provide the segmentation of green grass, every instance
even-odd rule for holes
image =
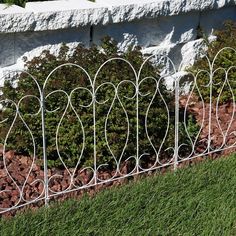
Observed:
[[[9,220],[1,220],[0,224],[1,236],[18,235],[98,235],[140,235],[144,236],[149,235],[217,235],[236,235],[236,156],[232,156],[214,161],[207,161],[196,166],[180,170],[175,173],[168,173],[164,175],[158,175],[142,179],[136,183],[132,182],[124,186],[104,191],[98,194],[92,199],[86,196],[80,201],[71,200],[58,204],[53,204],[47,209],[43,208],[33,213],[31,212],[19,215]]]

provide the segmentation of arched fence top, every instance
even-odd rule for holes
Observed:
[[[224,69],[220,67],[213,69],[218,58],[224,50],[229,50],[236,54],[235,48],[224,48],[218,52],[212,61],[206,57],[209,68],[200,69],[195,73],[191,72],[185,77],[174,77],[174,87],[168,89],[165,85],[165,80],[169,77],[158,74],[160,73],[142,76],[143,67],[157,56],[155,54],[145,59],[137,70],[132,63],[123,58],[112,58],[103,63],[92,77],[85,68],[73,63],[66,63],[55,68],[46,77],[42,86],[38,83],[37,78],[25,71],[16,71],[27,75],[25,82],[33,80],[38,96],[34,94],[24,94],[16,101],[4,98],[0,101],[2,105],[0,126],[3,143],[3,169],[6,173],[5,177],[11,184],[10,190],[0,187],[0,212],[5,212],[44,200],[46,205],[50,199],[65,194],[94,186],[108,184],[135,175],[173,166],[177,168],[179,163],[202,157],[227,150],[236,149],[236,131],[232,130],[235,120],[235,93],[233,73],[236,68],[236,64]],[[26,159],[26,171],[21,181],[17,177],[17,173],[13,173],[10,165],[11,161],[7,154],[9,147],[18,142],[24,140],[24,136],[28,137],[28,144],[31,148],[31,154]],[[46,93],[47,85],[54,82],[56,73],[64,68],[79,70],[85,75],[87,82],[83,87],[79,82],[79,76],[73,79],[79,83],[69,88],[58,88]],[[103,77],[99,78],[100,72],[112,62],[122,62],[129,68],[132,78],[128,78],[120,67],[120,75],[116,83],[111,81],[102,81]],[[36,101],[40,108],[35,112],[30,114],[24,114],[18,107],[32,106],[24,101],[28,99]],[[222,122],[222,100],[227,94],[229,101],[228,123]],[[7,205],[1,200],[9,195],[13,190],[16,194],[16,201]],[[189,83],[189,91],[183,96],[181,92],[181,82]],[[57,108],[50,110],[45,104],[53,99]],[[174,74],[178,72],[170,58],[165,58],[173,68]],[[51,167],[51,160],[61,166],[57,169]],[[215,77],[223,75],[221,83],[215,81]],[[217,142],[213,133],[217,128],[218,136]],[[199,114],[191,113],[193,109],[199,109]],[[35,173],[37,168],[41,170],[41,175]],[[14,156],[19,164],[21,157]],[[41,161],[41,166],[37,166],[37,161]],[[87,100],[81,102],[82,97]],[[13,135],[15,131],[18,136]]]

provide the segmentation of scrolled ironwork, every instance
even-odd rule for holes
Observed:
[[[235,116],[235,96],[232,83],[231,72],[236,69],[236,65],[226,69],[222,67],[215,68],[216,60],[224,50],[230,50],[236,54],[235,48],[224,48],[218,52],[212,62],[206,57],[210,70],[199,70],[195,75],[189,71],[188,75],[191,79],[184,106],[180,102],[182,89],[179,83],[186,78],[175,77],[173,88],[162,87],[164,81],[178,72],[170,58],[162,56],[159,61],[168,63],[172,68],[170,75],[142,76],[142,71],[146,64],[156,58],[155,56],[148,57],[137,70],[130,62],[122,58],[111,58],[101,65],[92,78],[83,67],[76,64],[68,63],[56,67],[47,77],[42,86],[35,77],[24,71],[18,71],[18,73],[26,73],[34,82],[38,95],[25,93],[17,102],[7,98],[0,101],[2,111],[11,104],[12,110],[11,124],[4,138],[2,157],[2,168],[13,187],[9,189],[0,186],[0,212],[2,213],[43,200],[47,205],[50,198],[64,194],[119,180],[142,173],[170,166],[177,168],[179,163],[225,150],[236,148],[236,131],[232,129]],[[7,151],[8,142],[17,120],[21,123],[28,134],[32,143],[33,151],[31,155],[27,172],[21,182],[14,178],[8,164]],[[81,136],[81,141],[75,158],[76,162],[73,168],[68,166],[64,154],[61,150],[60,137],[60,130],[67,122],[68,117],[72,117],[78,125]],[[60,172],[53,172],[49,167],[47,156],[47,135],[46,124],[48,116],[58,116],[58,122],[55,126],[54,139],[57,159],[62,166]],[[38,145],[35,140],[35,135],[20,109],[23,104],[27,103],[27,100],[35,100],[39,109],[27,115],[40,119],[42,132],[42,142],[43,156],[37,156]],[[66,68],[80,70],[85,75],[86,85],[80,84],[78,78],[78,84],[71,88],[58,88],[48,85],[53,83],[57,72]],[[103,81],[99,76],[104,68],[110,63],[125,63],[132,74],[131,78],[122,78],[117,82],[109,81],[109,78]],[[162,131],[161,141],[157,144],[152,134],[156,132],[155,128],[150,129],[150,117],[152,110],[158,100],[166,114],[165,130]],[[119,141],[121,147],[118,151],[113,148],[113,140],[109,137],[111,118],[118,105],[121,118],[119,121],[125,128]],[[189,128],[189,113],[193,97],[198,96],[198,102],[201,106],[202,113],[198,122],[197,131],[193,137]],[[225,89],[229,90],[232,106],[232,111],[227,125],[223,127],[220,115],[220,101]],[[113,168],[110,175],[106,177],[101,175],[102,171],[108,167],[109,163],[105,161],[98,162],[98,138],[102,138],[104,142],[103,148],[107,150]],[[86,160],[87,140],[92,132],[93,158],[92,165],[82,164],[82,160]],[[43,162],[42,167],[43,174],[42,178],[31,176],[37,158]],[[90,133],[88,131],[80,114],[82,109],[87,109],[90,113],[91,118]],[[14,203],[8,206],[2,206],[3,196],[11,194],[15,190],[16,199]],[[213,119],[221,135],[221,143],[216,145],[212,131]],[[98,106],[104,106],[105,113],[100,121],[97,113]],[[216,101],[212,99],[213,86],[220,87]],[[167,93],[172,94],[172,106],[167,102],[162,88]],[[203,89],[209,89],[209,102],[206,101],[202,93]],[[221,82],[214,82],[214,76],[220,73],[224,75]],[[26,196],[27,188],[33,188],[35,192],[34,196]],[[132,104],[133,114],[132,118],[126,106],[127,102]],[[207,75],[208,81],[198,84],[202,74]],[[172,144],[166,145],[170,134],[175,136]],[[131,141],[135,144],[131,153],[126,154]],[[140,146],[140,139],[146,139],[147,147]],[[49,105],[52,97],[57,97],[57,104]],[[108,98],[103,95],[108,88],[112,91]],[[82,176],[84,172],[89,173],[90,178],[85,180]],[[80,93],[89,98],[86,102],[79,97]],[[0,121],[1,126],[11,118],[7,117]],[[229,137],[235,137],[234,142],[228,143]],[[146,107],[142,107],[142,100],[148,102]],[[98,121],[103,124],[98,133]],[[144,165],[146,158],[151,160],[148,165]],[[132,91],[128,94],[124,93],[128,87]],[[37,185],[41,185],[41,191],[35,190]],[[59,183],[64,183],[63,187],[57,188]],[[207,133],[203,138],[203,131]],[[154,114],[158,116],[163,114]]]

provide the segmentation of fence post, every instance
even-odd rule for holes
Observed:
[[[138,81],[139,77],[139,75],[136,79],[136,94],[137,92],[136,101],[136,163],[137,173],[139,173],[139,79]]]
[[[179,78],[178,76],[175,80],[175,136],[174,153],[174,170],[176,170],[178,166],[178,156],[179,140]]]
[[[93,132],[94,140],[93,139],[94,143],[94,184],[97,185],[97,161],[96,156],[97,158],[96,152],[97,154],[96,147],[96,105],[95,88],[95,84],[93,84],[93,130],[94,134]]]
[[[213,68],[211,64],[210,65],[210,74],[209,79],[210,79],[209,83],[210,89],[209,93],[210,97],[209,106],[209,112],[208,129],[208,135],[207,148],[208,154],[211,150],[211,134],[212,118],[212,98],[213,76]]]
[[[44,90],[43,88],[41,95],[41,105],[42,113],[41,111],[42,119],[42,129],[43,147],[43,159],[44,171],[44,175],[45,193],[45,205],[48,206],[49,198],[48,181],[48,176],[47,161],[46,146],[46,142],[45,125],[45,103],[44,94]]]

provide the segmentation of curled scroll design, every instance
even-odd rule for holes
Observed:
[[[111,156],[115,163],[115,172],[109,179],[105,181],[112,180],[118,176],[123,175],[121,171],[121,167],[123,160],[124,154],[127,147],[129,141],[130,131],[130,119],[124,105],[122,101],[122,97],[120,95],[122,86],[129,84],[133,87],[135,91],[133,95],[129,97],[130,96],[123,95],[123,98],[128,100],[137,99],[137,76],[136,71],[132,64],[128,60],[121,58],[111,58],[102,64],[97,71],[94,78],[94,84],[93,84],[95,91],[95,99],[96,103],[101,104],[105,104],[108,100],[100,102],[96,98],[99,90],[104,86],[108,85],[112,87],[114,91],[114,95],[110,100],[112,101],[107,112],[105,119],[104,126],[104,130],[106,146],[110,152]],[[115,105],[116,100],[121,107],[121,109],[124,115],[124,119],[127,124],[127,129],[125,141],[124,145],[121,150],[119,157],[115,155],[109,142],[108,133],[108,124],[111,112]],[[132,72],[134,81],[126,79],[121,80],[117,85],[111,82],[104,82],[100,84],[98,77],[103,69],[107,64],[113,62],[117,62],[124,62]],[[138,160],[137,155],[133,155],[127,158],[126,158],[124,162],[128,161],[132,158],[134,158],[136,165],[130,172],[124,175],[129,175],[135,172],[138,168]],[[97,172],[103,167],[107,167],[107,163],[103,163],[97,166],[95,161],[95,168]],[[105,182],[104,181],[97,176],[97,180],[101,182]],[[94,110],[96,105],[94,104]],[[95,118],[95,124],[96,122],[96,117]],[[95,116],[97,115],[94,113]]]
[[[116,99],[118,95],[117,96],[117,92],[118,94],[116,86],[112,83],[111,82],[107,82],[102,84],[101,84],[96,88],[95,93],[95,100],[97,104],[102,105],[106,104],[107,103],[111,100],[111,103],[108,110],[105,120],[105,130],[104,134],[105,134],[106,145],[111,155],[113,160],[115,161],[116,165],[117,166],[118,166],[118,162],[116,157],[115,157],[114,153],[111,148],[109,144],[108,138],[107,135],[107,127],[109,116],[111,112],[114,105]],[[96,95],[98,94],[100,89],[103,87],[107,86],[108,85],[112,87],[114,91],[114,95],[110,98],[109,98],[104,101],[99,101]],[[97,166],[96,171],[98,171],[103,167],[105,167],[109,164],[104,163]],[[104,180],[102,180],[98,177],[97,176],[97,180],[102,182]]]
[[[204,156],[218,152],[224,151],[224,150],[235,147],[236,142],[230,144],[226,141],[230,135],[236,137],[234,130],[232,130],[235,117],[235,96],[232,81],[230,81],[230,72],[236,69],[234,65],[228,68],[224,68],[224,65],[219,67],[216,62],[221,55],[225,50],[229,50],[232,53],[236,53],[236,51],[234,48],[226,47],[218,51],[218,53],[214,57],[212,61],[210,61],[209,57],[205,55],[204,58],[206,59],[208,66],[208,70],[203,70],[199,69],[196,74],[189,73],[194,79],[191,89],[188,95],[187,101],[185,106],[184,117],[184,125],[185,131],[190,142],[191,150],[190,154],[186,157],[179,157],[180,161],[195,158],[199,156]],[[190,98],[195,94],[199,98],[198,102],[202,104],[202,118],[198,122],[199,127],[197,135],[195,137],[191,137],[187,128],[187,111],[190,104]],[[228,120],[226,124],[221,122],[222,111],[220,114],[220,109],[222,109],[222,104],[221,99],[225,90],[227,90],[228,95],[231,102],[229,105],[231,104],[232,111]],[[205,73],[207,75],[208,79],[204,85],[202,80],[200,86],[198,83],[201,73]],[[208,100],[210,101],[205,101],[202,93],[205,88],[205,94],[208,90]],[[221,81],[215,81],[215,78],[220,74],[222,79]],[[215,137],[213,129],[218,129],[218,137]],[[198,146],[202,143],[201,151],[197,151]],[[204,132],[204,138],[201,139],[202,132]],[[218,91],[217,97],[215,96]],[[214,94],[212,93],[214,88]],[[186,143],[181,145],[187,145]]]
[[[187,157],[183,157],[179,156],[179,158],[180,160],[187,159],[193,156],[194,155],[198,155],[197,151],[196,150],[197,142],[201,143],[205,141],[203,140],[198,141],[201,133],[204,126],[205,121],[206,117],[205,110],[205,103],[201,93],[200,90],[199,86],[197,82],[199,74],[204,73],[208,73],[208,71],[200,70],[196,75],[189,73],[193,78],[193,84],[189,94],[187,100],[186,104],[184,108],[184,126],[187,137],[190,143],[191,149],[191,150],[188,156]],[[190,104],[190,99],[194,94],[194,91],[196,91],[195,94],[197,94],[198,95],[200,100],[199,103],[201,103],[203,108],[203,112],[201,122],[199,126],[200,126],[198,130],[197,135],[194,137],[191,137],[187,125],[187,115],[188,107]],[[188,146],[188,144],[184,143],[182,144],[181,144],[179,148],[182,146]],[[201,153],[203,154],[207,152],[207,148]]]
[[[220,131],[223,138],[221,145],[217,148],[216,147],[216,151],[219,151],[234,147],[235,146],[235,142],[231,144],[227,144],[227,138],[232,135],[235,137],[235,133],[234,131],[230,131],[231,126],[232,126],[235,114],[235,95],[230,81],[229,80],[229,74],[231,70],[236,69],[235,65],[231,66],[226,70],[226,69],[223,64],[220,68],[215,68],[217,64],[216,63],[216,62],[221,55],[223,53],[227,51],[236,55],[236,49],[231,47],[225,47],[221,49],[220,49],[217,53],[213,59],[210,69],[213,75],[218,71],[221,70],[224,72],[224,77],[223,81],[221,88],[220,86],[220,91],[217,99],[216,106],[216,115],[215,113],[217,123]],[[230,119],[227,126],[224,130],[220,122],[219,111],[220,103],[220,99],[223,93],[224,89],[225,88],[229,91],[233,107]]]
[[[230,92],[232,96],[233,111],[230,118],[230,121],[229,121],[227,129],[224,134],[224,143],[226,146],[226,148],[233,147],[236,145],[236,140],[234,143],[230,144],[226,143],[226,141],[227,137],[233,135],[236,139],[236,134],[234,130],[232,131],[230,131],[231,126],[232,126],[235,115],[235,111],[236,107],[235,102],[235,93],[234,95],[233,90],[229,82],[229,72],[233,69],[235,69],[236,71],[236,66],[231,66],[226,72],[226,80],[228,85],[230,89]]]
[[[18,193],[17,198],[12,205],[7,206],[3,207],[0,207],[2,213],[11,210],[16,209],[22,206],[39,201],[41,198],[42,200],[44,196],[45,182],[41,179],[34,179],[33,181],[29,181],[30,173],[31,175],[36,159],[36,143],[33,132],[27,123],[27,122],[23,116],[27,114],[22,114],[20,109],[23,102],[28,99],[32,99],[36,100],[39,105],[39,109],[34,113],[28,114],[26,115],[33,116],[38,116],[41,112],[41,104],[42,94],[40,86],[35,78],[29,73],[24,71],[18,70],[13,74],[17,74],[24,73],[27,77],[27,81],[28,79],[32,80],[37,89],[39,96],[33,95],[28,94],[21,97],[17,102],[10,99],[4,99],[0,101],[0,104],[2,104],[2,112],[4,113],[5,109],[10,105],[11,109],[11,113],[15,113],[9,115],[13,115],[13,119],[9,120],[10,116],[0,121],[0,124],[3,124],[7,122],[10,122],[9,128],[4,139],[3,146],[3,170],[6,174],[7,177],[12,183],[13,190],[15,188]],[[31,158],[31,164],[29,164],[27,173],[23,181],[19,182],[15,175],[13,176],[12,170],[9,169],[8,159],[6,154],[9,138],[12,132],[14,132],[14,127],[18,119],[23,125],[28,133],[29,133],[33,148],[33,152]],[[25,195],[27,185],[33,187],[36,183],[40,183],[44,186],[41,192],[37,192],[37,197],[26,198]],[[11,190],[1,190],[0,195],[7,193],[11,195]],[[10,72],[8,76],[11,76]]]
[[[220,67],[216,68],[218,58],[224,50],[230,50],[236,54],[235,48],[224,48],[219,51],[212,61],[206,56],[209,69],[203,70],[198,70],[195,74],[190,72],[192,80],[183,105],[179,103],[182,93],[181,78],[178,74],[182,65],[177,70],[171,58],[162,55],[156,64],[164,62],[170,71],[169,74],[162,74],[158,72],[154,75],[145,70],[145,66],[155,61],[157,55],[152,55],[144,60],[138,69],[124,58],[112,58],[104,62],[92,77],[82,66],[72,63],[66,63],[55,68],[46,78],[41,89],[36,79],[27,72],[19,71],[27,74],[36,84],[38,95],[26,94],[16,101],[9,99],[0,100],[3,110],[7,103],[12,109],[12,118],[2,118],[0,124],[4,124],[10,120],[9,129],[4,139],[3,152],[3,168],[18,195],[14,204],[8,207],[0,207],[0,212],[4,212],[42,200],[46,201],[55,196],[121,179],[167,166],[175,166],[180,162],[232,148],[236,149],[236,131],[233,130],[235,117],[235,91],[231,77],[235,70],[236,66],[232,66],[228,68]],[[52,169],[48,170],[49,162],[44,154],[44,161],[43,180],[38,177],[32,180],[31,176],[36,159],[38,144],[35,140],[35,136],[21,109],[28,100],[33,100],[40,108],[27,116],[37,117],[41,115],[42,124],[48,117],[59,116],[53,127],[53,139],[57,160],[61,165],[54,173]],[[33,149],[32,160],[21,183],[14,177],[9,167],[7,156],[7,146],[18,119],[31,139]],[[77,139],[73,148],[73,166],[71,167],[66,160],[67,156],[62,146],[71,144],[74,140],[66,142],[61,142],[61,128],[70,129],[70,123],[65,123],[71,118],[77,132]],[[59,71],[66,68],[78,70],[83,74],[83,78],[75,77],[70,88],[66,87],[54,88],[55,77]],[[193,137],[189,128],[189,114],[194,96],[198,98],[202,113],[199,117],[197,131]],[[166,113],[164,119],[163,129],[158,141],[153,134],[152,126],[150,121],[155,113],[161,116],[156,108],[156,104],[162,108],[162,112]],[[222,123],[220,115],[221,101],[226,89],[232,104],[232,111],[229,115],[228,125]],[[121,72],[115,79],[110,77],[113,71],[102,71],[110,63],[124,63],[130,71],[128,76],[124,78]],[[26,192],[29,187],[33,188],[39,184],[43,186],[40,191],[33,197],[27,197]],[[216,146],[213,131],[216,126],[222,139]],[[0,188],[0,196],[12,193],[9,189]],[[217,99],[213,99],[214,85],[219,87]],[[173,86],[162,87],[168,79],[172,80]],[[222,81],[218,82],[214,79],[218,74],[222,74]],[[47,139],[49,134],[42,133],[42,139]],[[43,147],[46,154],[49,149],[46,143]],[[104,169],[110,171],[105,178],[103,174]],[[200,81],[203,74],[205,74],[207,81]],[[234,142],[228,143],[229,136],[234,138]],[[61,182],[60,188],[55,187],[55,182]],[[209,91],[209,102],[204,93]],[[165,97],[168,92],[172,101]],[[122,122],[122,127],[118,127],[117,122]],[[57,101],[49,105],[50,99]],[[106,154],[105,158],[100,158],[102,153]],[[151,161],[147,165],[144,160]],[[119,142],[118,148],[114,143]],[[104,148],[104,152],[98,149]],[[89,177],[85,176],[89,172]],[[119,111],[119,119],[117,115]]]
[[[66,172],[69,176],[68,184],[65,189],[59,190],[53,190],[53,181],[59,179],[63,180],[64,176],[57,173],[53,174],[48,178],[49,196],[53,196],[64,193],[73,189],[77,189],[82,187],[76,183],[76,176],[78,171],[81,172],[82,170],[79,171],[79,167],[84,153],[85,145],[85,138],[86,138],[84,126],[80,116],[77,111],[75,106],[84,108],[91,107],[94,102],[94,94],[92,90],[85,87],[79,86],[79,79],[77,85],[74,89],[73,87],[70,92],[60,89],[54,90],[45,95],[45,101],[56,94],[59,98],[59,100],[62,95],[65,99],[64,104],[63,102],[64,107],[60,107],[59,105],[55,108],[51,110],[45,109],[47,113],[55,113],[62,109],[62,113],[58,122],[55,132],[55,143],[57,155],[64,168]],[[73,168],[69,168],[66,164],[64,160],[60,150],[59,139],[59,135],[60,129],[63,125],[63,122],[66,118],[66,114],[71,110],[78,122],[81,128],[82,136],[82,144],[80,152],[77,158],[75,166]],[[66,67],[69,68],[75,68],[81,70],[85,75],[90,86],[91,89],[92,85],[92,81],[90,76],[84,68],[76,64],[72,63],[66,63],[59,66],[54,69],[47,77],[44,83],[43,88],[44,93],[46,92],[48,81],[53,79],[53,76],[57,71]],[[83,91],[90,95],[91,100],[88,104],[84,104],[83,101],[79,100],[74,105],[73,98],[74,94],[78,93]],[[92,169],[93,173],[93,177],[91,181],[84,185],[88,185],[92,182],[96,172]]]
[[[145,59],[145,60],[142,64],[139,70],[138,75],[139,83],[138,87],[139,91],[139,96],[144,98],[145,97],[149,95],[151,95],[150,101],[146,111],[145,118],[145,130],[146,136],[155,154],[155,160],[153,164],[149,167],[147,168],[143,168],[140,164],[139,166],[140,170],[145,172],[156,168],[159,167],[170,164],[173,160],[173,158],[172,158],[164,163],[160,160],[160,154],[165,151],[174,149],[173,147],[169,147],[165,150],[162,150],[166,141],[170,127],[170,110],[166,100],[165,99],[160,88],[161,87],[161,83],[165,82],[166,80],[167,75],[161,77],[159,73],[155,76],[159,77],[158,79],[153,77],[154,76],[149,76],[142,78],[142,71],[147,62],[149,62],[156,58],[157,55],[152,55]],[[161,100],[166,111],[167,116],[167,120],[164,135],[158,147],[155,146],[153,142],[154,140],[151,139],[148,129],[148,119],[151,107],[153,106],[155,99],[161,99]],[[172,75],[176,74],[176,69],[174,64],[172,60],[167,56],[161,56],[156,63],[158,65],[163,65],[161,66],[167,65],[171,68],[173,68],[169,70],[172,71],[168,76],[172,77]],[[153,81],[155,89],[154,90],[151,94],[151,92],[147,92],[146,94],[142,94],[141,89],[142,84],[143,84],[148,81]],[[143,153],[139,156],[139,160],[146,157],[151,155],[148,153]],[[175,87],[171,88],[173,89],[169,89],[169,92],[172,93],[175,91]],[[157,94],[159,97],[161,98],[157,98]],[[157,114],[157,116],[159,115],[161,114]]]

